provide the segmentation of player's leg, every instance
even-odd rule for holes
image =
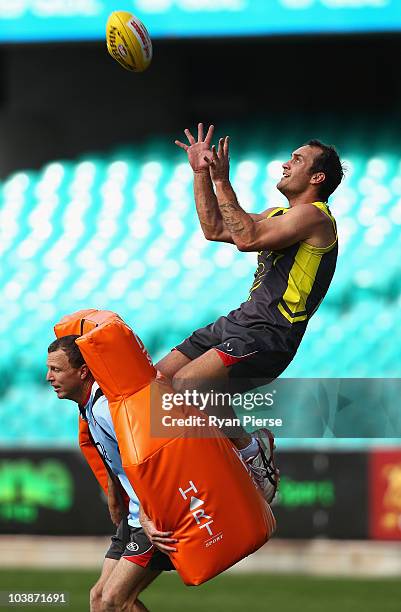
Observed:
[[[274,436],[268,429],[261,429],[249,434],[240,426],[230,427],[222,427],[223,431],[240,451],[243,459],[248,465],[256,482],[261,489],[267,502],[271,503],[276,493],[279,477],[279,472],[275,464],[274,455]],[[230,377],[233,367],[240,371],[243,364],[239,363],[229,366],[216,349],[210,349],[204,354],[190,362],[178,371],[173,378],[172,383],[174,390],[182,393],[186,390],[192,391],[196,389],[199,392],[213,390],[224,394],[238,388]],[[227,423],[232,423],[237,416],[230,404],[225,402],[217,407],[219,418],[229,419]],[[206,409],[210,415],[210,410]]]
[[[110,547],[106,553],[100,578],[92,588],[90,592],[90,612],[100,612],[102,608],[102,599],[103,589],[107,581],[117,565],[125,549],[126,545],[129,540],[130,534],[127,519],[125,518],[120,523],[115,533],[111,538]]]
[[[146,608],[141,601],[138,602],[138,596],[141,591],[156,578],[160,572],[136,564],[122,557],[107,581],[103,589],[102,600],[102,612],[143,612]]]
[[[195,359],[188,362],[177,371],[172,378],[173,387],[178,391],[183,391],[189,388],[195,388],[196,384],[198,389],[206,388],[215,383],[221,388],[227,387],[229,382],[229,373],[230,367],[225,366],[215,349],[211,348]]]
[[[138,599],[139,594],[143,592],[146,588],[150,584],[158,577],[162,570],[149,570],[148,574],[139,583],[136,589],[132,592],[127,601],[127,610],[131,610],[131,608],[133,612],[148,612],[148,608],[144,605],[142,601]]]
[[[102,612],[132,611],[137,612],[143,612],[146,608],[143,603],[138,600],[139,593],[149,584],[153,581],[162,570],[169,570],[173,568],[170,558],[156,549],[148,539],[142,527],[136,527],[128,526],[128,537],[125,541],[125,547],[120,560],[103,588],[102,605]]]
[[[90,590],[90,612],[101,612],[102,608],[102,595],[104,586],[117,564],[118,560],[109,558],[105,558],[104,561],[100,578]]]
[[[222,360],[217,351],[213,347],[221,345],[226,319],[221,316],[216,322],[199,329],[194,332],[166,356],[155,365],[156,369],[169,380],[174,389],[178,393],[194,391],[208,393],[212,388],[214,392],[225,393],[230,391],[229,382],[229,367]],[[232,441],[240,449],[248,445],[251,439],[241,426],[236,431],[224,432]],[[236,415],[228,402],[224,402],[217,410],[219,418],[235,419]]]
[[[191,362],[191,358],[188,357],[181,352],[177,350],[173,350],[159,361],[155,366],[158,371],[169,380],[171,381],[174,377],[177,372],[186,365]]]
[[[184,367],[201,356],[211,348],[221,342],[220,329],[218,325],[219,320],[214,323],[199,329],[194,332],[157,363],[155,367],[161,374],[171,381],[178,372]]]
[[[212,389],[220,393],[243,392],[270,382],[283,370],[283,355],[278,351],[265,350],[269,344],[264,342],[263,334],[258,330],[247,329],[230,321],[225,317],[220,317],[215,323],[199,329],[177,346],[175,350],[156,366],[166,377],[170,378],[174,390],[181,393],[188,391],[208,392]],[[222,428],[225,434],[241,452],[243,460],[247,462],[255,480],[262,489],[265,498],[269,503],[275,495],[278,481],[278,471],[274,462],[274,452],[273,435],[267,430],[260,430],[250,435],[240,426],[233,428]],[[216,415],[231,422],[237,417],[230,404],[220,402]],[[205,409],[210,415],[210,407]],[[183,358],[176,354],[183,353]]]
[[[255,375],[253,368],[249,367],[244,380],[237,380],[244,377],[240,370],[237,366],[261,351],[261,344],[249,330],[230,321],[225,317],[220,317],[215,322],[195,331],[166,356],[156,364],[156,369],[170,381],[175,391],[182,392],[194,390],[207,392],[211,389],[217,392],[235,392],[240,388],[241,392],[252,387],[252,379]],[[241,436],[236,436],[236,443],[240,447],[245,443],[249,443],[249,437],[243,431]],[[220,415],[235,419],[235,413],[227,406],[226,415],[222,405]]]
[[[193,360],[182,354],[178,349],[169,354],[175,356],[169,360],[169,355],[160,362],[156,366],[165,376],[169,378],[174,389],[178,393],[190,392],[207,393],[211,391],[218,393],[227,393],[233,388],[229,377],[230,367],[225,365],[216,350],[212,348]],[[224,432],[240,450],[251,443],[251,438],[242,427],[235,427]],[[228,400],[221,402],[219,406],[213,406],[219,418],[235,420],[236,416]],[[210,406],[205,409],[211,414]],[[174,367],[183,364],[180,368]],[[175,355],[181,355],[181,359]]]

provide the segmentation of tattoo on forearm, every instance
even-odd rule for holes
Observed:
[[[240,217],[242,211],[237,208],[234,203],[224,203],[219,205],[224,224],[231,233],[232,234],[238,234],[242,233],[245,229],[243,222]]]

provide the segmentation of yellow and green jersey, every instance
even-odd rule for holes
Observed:
[[[240,325],[262,329],[272,333],[281,350],[296,351],[310,318],[318,308],[328,289],[336,267],[338,247],[336,223],[326,203],[322,202],[312,203],[331,219],[335,234],[335,242],[323,248],[313,246],[302,241],[286,248],[274,251],[262,251],[258,253],[258,263],[248,300],[237,309],[229,313],[228,319]],[[286,213],[291,209],[280,207],[271,211],[267,217],[275,217]]]

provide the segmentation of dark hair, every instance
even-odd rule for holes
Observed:
[[[57,339],[50,344],[48,348],[48,353],[54,352],[60,349],[64,351],[66,354],[71,367],[77,369],[85,364],[83,357],[75,341],[75,340],[81,336],[78,335],[68,335]]]
[[[306,144],[313,147],[319,148],[321,152],[315,157],[310,171],[311,175],[322,171],[325,175],[325,181],[319,185],[319,197],[326,201],[339,185],[344,175],[344,168],[337,152],[334,146],[327,145],[316,139],[313,139],[306,143]]]

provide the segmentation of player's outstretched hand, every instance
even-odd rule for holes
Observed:
[[[229,137],[227,136],[224,138],[219,138],[218,151],[214,145],[212,147],[212,153],[211,157],[207,156],[204,157],[204,162],[208,164],[213,182],[225,181],[229,181]]]
[[[144,512],[142,508],[141,509],[139,519],[143,529],[144,529],[146,535],[153,545],[157,547],[160,551],[167,554],[171,552],[175,552],[177,550],[172,544],[178,543],[178,540],[171,537],[174,533],[172,531],[164,532],[157,530],[153,522]]]
[[[177,140],[176,139],[175,144],[187,152],[189,162],[192,168],[195,173],[204,172],[209,172],[209,164],[204,160],[212,156],[210,146],[214,131],[214,126],[210,125],[207,132],[206,137],[204,137],[204,128],[203,123],[198,123],[198,138],[197,142],[189,129],[185,129],[184,132],[188,140],[189,145]]]

